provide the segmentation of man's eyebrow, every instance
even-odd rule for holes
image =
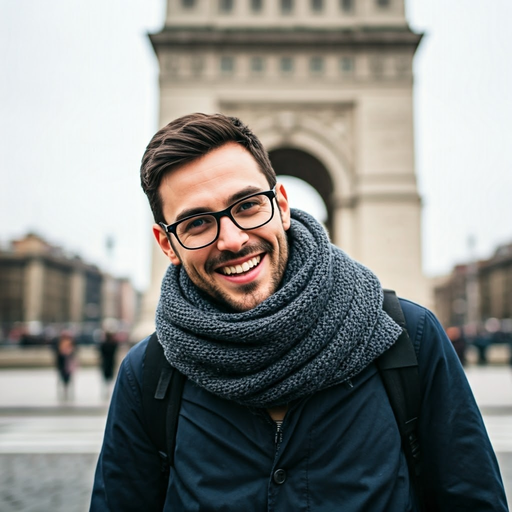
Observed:
[[[228,203],[231,204],[250,195],[260,192],[264,192],[259,187],[253,186],[248,186],[234,194],[230,195],[228,199]]]
[[[195,215],[203,213],[212,213],[210,212],[212,211],[207,208],[203,207],[197,207],[193,208],[190,208],[182,210],[176,217],[175,221],[173,222],[177,222],[185,218]]]
[[[234,203],[243,198],[255,193],[262,192],[261,188],[254,186],[248,186],[243,189],[235,193],[228,197],[226,207]],[[205,213],[212,213],[212,210],[205,207],[195,207],[193,208],[189,208],[182,210],[176,217],[175,223],[185,218],[195,215]]]

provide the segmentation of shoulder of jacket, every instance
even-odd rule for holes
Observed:
[[[417,355],[419,354],[419,350],[425,329],[425,326],[429,318],[435,318],[433,314],[427,308],[407,299],[399,298],[400,303],[405,319],[407,331],[416,351]]]
[[[137,380],[141,380],[147,347],[150,336],[135,344],[127,353],[123,360],[122,364],[129,372],[133,374]]]
[[[417,351],[427,335],[429,345],[436,345],[435,340],[443,338],[444,330],[434,313],[427,308],[406,299],[400,299],[400,303],[405,316],[407,331]]]
[[[146,351],[150,336],[148,336],[131,347],[126,356],[128,358],[131,360],[135,360],[144,359]]]
[[[403,311],[406,321],[413,322],[418,322],[422,317],[426,316],[429,311],[427,308],[410,300],[399,297],[399,301]]]

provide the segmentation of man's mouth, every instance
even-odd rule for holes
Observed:
[[[247,272],[258,265],[261,260],[261,255],[258,255],[248,260],[241,264],[232,266],[228,266],[220,268],[219,272],[225,275],[238,275]]]

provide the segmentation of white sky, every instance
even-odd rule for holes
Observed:
[[[151,240],[149,207],[139,185],[138,169],[145,146],[158,127],[158,67],[146,33],[159,30],[164,21],[165,0],[89,0],[85,2],[65,0],[0,0],[0,240],[3,244],[32,230],[118,275],[129,275],[141,289],[148,284]],[[423,219],[423,268],[428,275],[444,273],[468,258],[468,236],[476,237],[476,255],[487,258],[498,244],[512,241],[512,30],[512,2],[508,0],[407,0],[408,16],[412,28],[426,33],[415,58],[415,105],[416,163],[420,192],[424,200]],[[116,243],[112,256],[108,258],[104,240],[112,234]]]

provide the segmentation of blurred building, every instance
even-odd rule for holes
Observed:
[[[315,188],[325,203],[328,215],[327,224],[332,240],[352,256],[375,271],[385,286],[396,289],[400,294],[424,303],[427,299],[427,284],[422,274],[420,233],[421,203],[417,189],[414,162],[412,75],[413,58],[422,36],[411,31],[406,20],[403,0],[168,0],[165,24],[161,31],[150,36],[160,67],[160,127],[179,116],[194,112],[221,112],[239,117],[253,129],[268,150],[277,174],[300,178]],[[140,337],[151,331],[161,280],[168,263],[155,243],[151,286],[145,297]]]
[[[512,243],[498,247],[491,258],[473,263],[462,265],[457,265],[449,276],[438,279],[434,287],[435,310],[443,326],[472,324],[478,328],[483,328],[491,319],[491,326],[495,324],[498,328],[498,323],[492,321],[493,318],[499,321],[499,328],[507,330],[512,321]]]
[[[118,339],[124,339],[121,333],[127,338],[136,321],[138,320],[141,300],[141,294],[135,290],[131,282],[128,278],[117,278],[104,273],[102,287],[102,325],[104,330],[118,333]]]
[[[61,248],[53,246],[35,234],[28,234],[22,239],[13,241],[9,250],[0,251],[0,326],[5,336],[14,328],[31,336],[38,337],[54,334],[63,328],[72,329],[78,334],[87,335],[104,326],[106,320],[120,328],[130,329],[136,319],[140,295],[126,278],[116,278],[104,273],[94,265],[88,264],[77,256],[68,254]]]

